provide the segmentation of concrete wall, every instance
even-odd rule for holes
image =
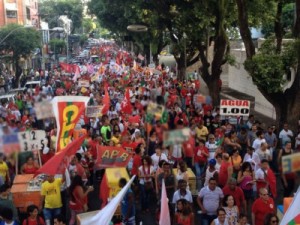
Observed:
[[[274,107],[272,106],[258,90],[256,86],[253,84],[252,79],[244,68],[243,63],[244,62],[246,58],[246,54],[244,49],[233,49],[232,48],[231,53],[236,59],[236,65],[234,66],[230,66],[229,64],[228,71],[228,87],[230,88],[249,95],[255,97],[255,105],[254,109],[258,112],[271,118],[276,119],[276,115]]]

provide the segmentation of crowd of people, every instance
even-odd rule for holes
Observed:
[[[285,197],[292,196],[296,186],[296,173],[282,173],[281,157],[300,151],[300,131],[291,131],[286,122],[282,129],[271,124],[265,128],[252,114],[247,118],[239,118],[234,125],[228,118],[221,115],[218,106],[212,106],[210,101],[200,104],[193,101],[195,95],[200,93],[200,83],[196,72],[194,78],[182,81],[177,80],[175,72],[161,64],[157,68],[141,67],[132,54],[119,49],[115,44],[105,43],[91,49],[99,55],[100,62],[90,62],[80,65],[81,75],[68,74],[59,68],[48,71],[38,71],[27,79],[43,80],[44,85],[18,93],[15,101],[1,102],[0,115],[1,136],[11,132],[29,131],[35,129],[47,131],[48,145],[41,152],[41,164],[46,163],[56,152],[57,129],[53,118],[37,120],[34,106],[36,102],[49,101],[55,96],[66,95],[89,96],[89,106],[102,105],[106,89],[110,98],[110,108],[100,118],[89,118],[82,114],[73,134],[74,139],[86,134],[86,140],[72,160],[68,169],[71,176],[71,186],[65,187],[65,176],[58,178],[47,174],[41,188],[41,204],[27,206],[27,217],[22,221],[11,199],[10,190],[15,174],[15,156],[0,154],[0,214],[3,220],[0,224],[16,224],[20,222],[24,225],[61,224],[76,224],[76,215],[89,210],[88,195],[94,191],[93,185],[98,184],[97,179],[104,171],[95,171],[95,162],[97,158],[97,145],[116,146],[131,150],[132,158],[127,168],[130,176],[137,175],[133,186],[127,192],[121,204],[122,222],[127,225],[136,224],[136,211],[138,207],[145,214],[153,213],[153,202],[158,203],[154,207],[159,209],[162,184],[164,180],[169,201],[172,224],[179,225],[209,224],[216,225],[261,225],[278,224],[276,213],[277,181],[282,182]],[[164,142],[164,132],[183,129],[189,127],[189,136],[186,141],[166,146]],[[20,168],[21,174],[34,174],[40,166],[36,161],[36,154],[32,154]],[[155,116],[147,114],[147,106],[151,101],[166,107],[163,115]],[[129,91],[131,110],[124,109],[124,100],[127,89]],[[87,80],[91,83],[88,88],[82,88],[77,84],[80,79]],[[192,178],[189,169],[195,174],[196,186],[192,186]],[[120,187],[126,186],[126,179],[121,179],[119,183]],[[155,216],[158,222],[160,214],[158,210]],[[70,212],[66,222],[66,209]],[[96,74],[100,75],[96,79],[92,79]]]

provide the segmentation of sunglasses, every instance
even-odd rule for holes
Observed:
[[[277,220],[272,220],[271,222],[272,224],[277,223],[279,223],[279,221]]]

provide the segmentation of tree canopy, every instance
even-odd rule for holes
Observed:
[[[73,23],[72,26],[72,32],[74,32],[77,28],[77,30],[82,31],[83,6],[81,1],[79,0],[44,0],[39,2],[39,8],[40,14],[39,12],[41,19],[42,19],[49,23],[49,27],[51,28],[59,26],[58,25],[58,20],[59,16],[66,15],[71,19]]]
[[[26,28],[19,25],[14,24],[10,24],[0,29],[0,40],[2,40],[0,44],[0,51],[3,51],[9,54],[12,53],[12,58],[14,62],[16,70],[16,75],[18,78],[21,73],[18,63],[20,57],[25,57],[25,58],[30,55],[33,50],[38,47],[40,47],[40,33],[36,30],[32,28]]]

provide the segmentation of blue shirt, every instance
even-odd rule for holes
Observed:
[[[130,203],[129,202],[129,194],[132,194],[133,196],[133,191],[130,189],[129,188],[125,195],[121,203],[121,209],[122,215],[124,218],[128,216],[127,215],[128,208]],[[135,216],[135,203],[133,198],[131,204],[132,207],[130,215],[129,214],[128,218],[134,217],[132,216]]]

